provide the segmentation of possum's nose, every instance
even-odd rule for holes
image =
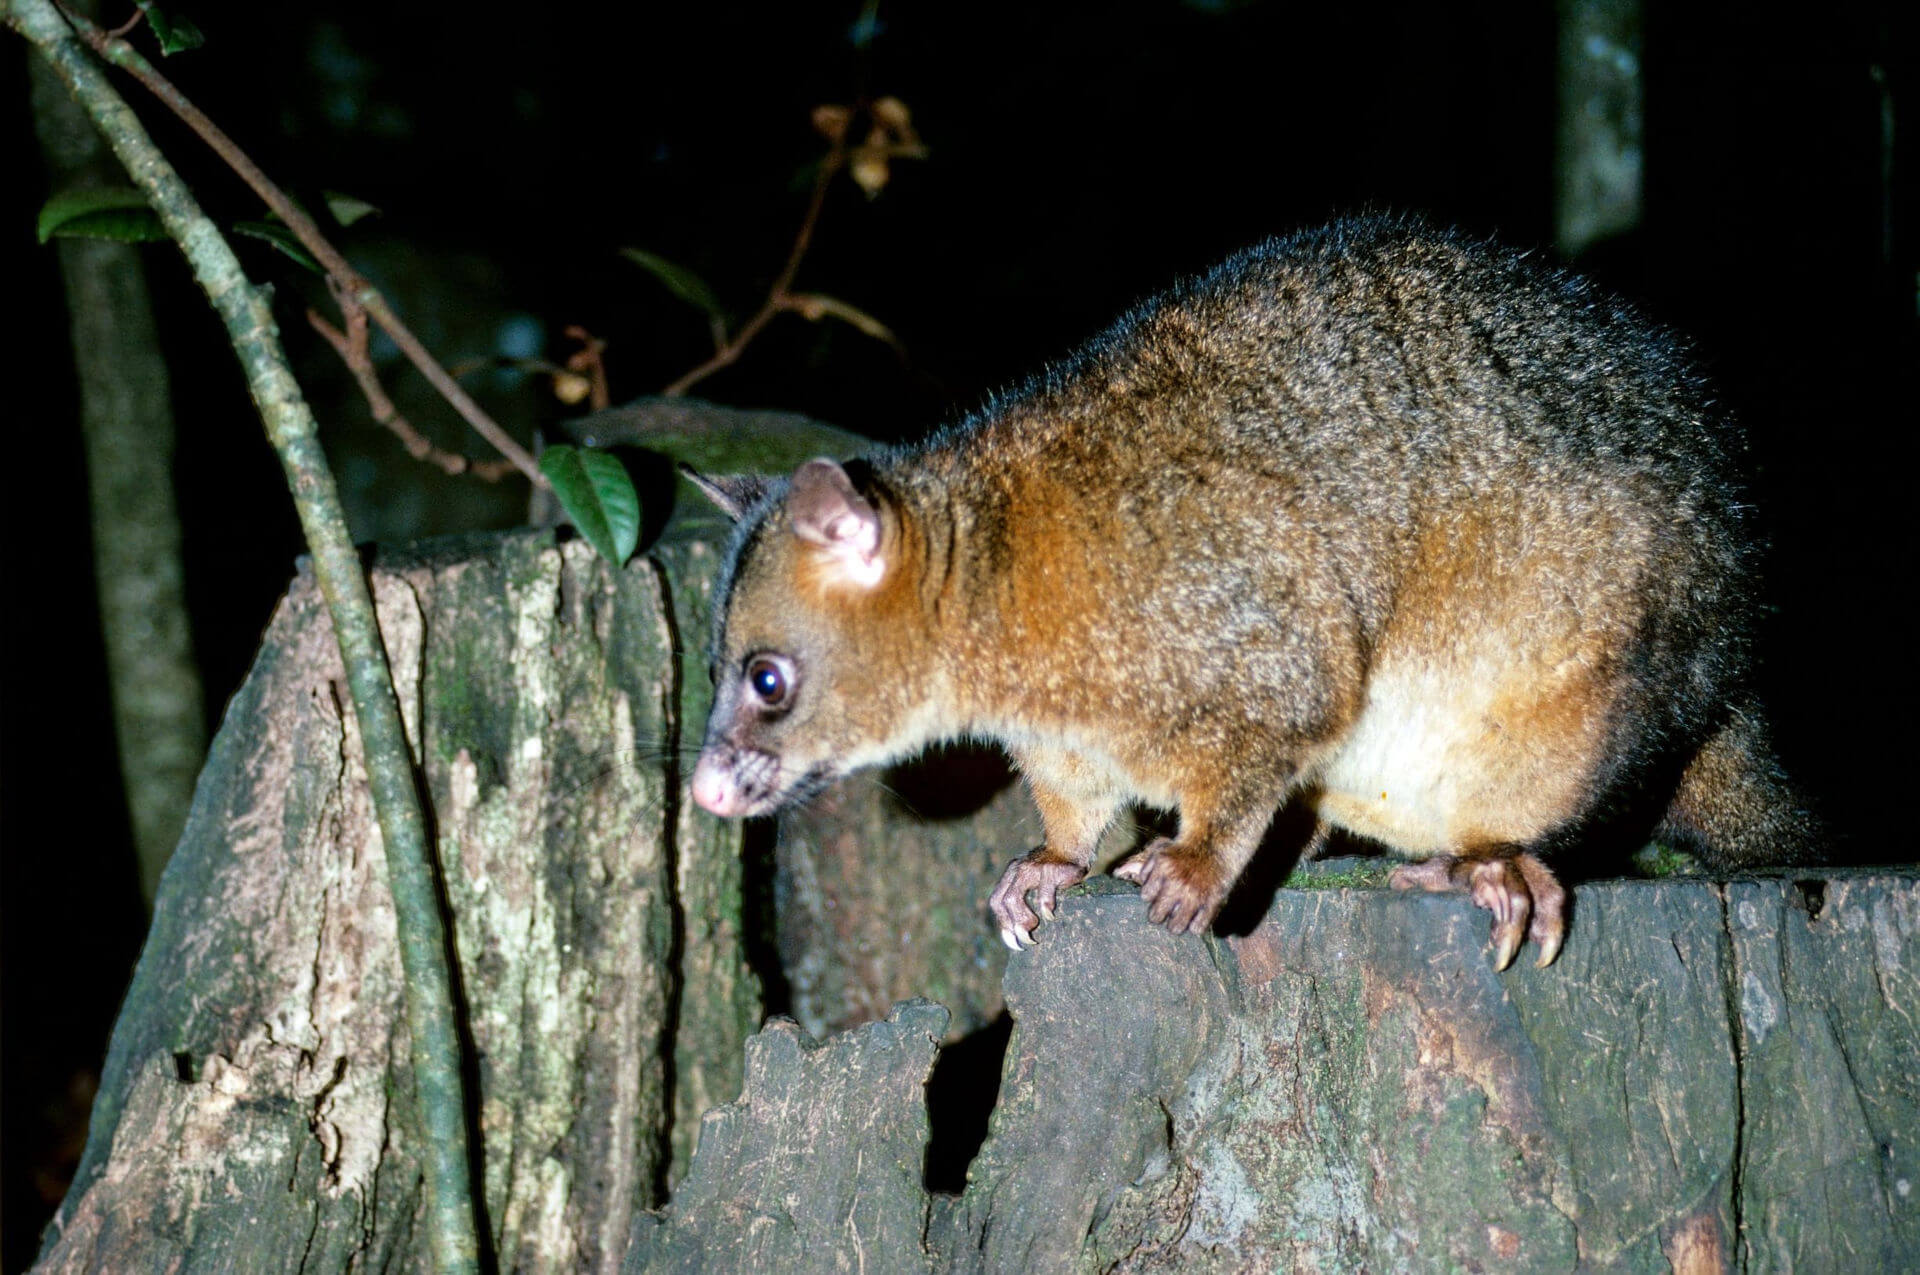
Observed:
[[[732,817],[743,813],[745,801],[731,766],[710,748],[700,755],[691,783],[692,795],[697,804],[711,813],[723,817]]]

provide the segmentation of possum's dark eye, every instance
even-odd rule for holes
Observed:
[[[785,690],[785,682],[778,669],[769,664],[763,663],[755,666],[750,675],[755,692],[763,701],[774,702],[781,698]]]
[[[746,670],[747,685],[757,699],[766,707],[782,707],[790,695],[793,681],[790,663],[782,658],[771,656],[757,656],[748,663]]]

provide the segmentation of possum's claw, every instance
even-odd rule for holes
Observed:
[[[1543,862],[1529,853],[1491,857],[1459,858],[1442,854],[1394,869],[1388,883],[1395,889],[1417,888],[1433,892],[1467,892],[1475,905],[1493,913],[1492,935],[1494,968],[1504,970],[1511,964],[1525,938],[1531,938],[1539,949],[1535,966],[1544,967],[1556,958],[1564,944],[1566,892]]]
[[[1539,949],[1535,964],[1541,969],[1552,963],[1561,951],[1565,937],[1567,892],[1543,863],[1532,855],[1522,854],[1515,861],[1525,880],[1533,903],[1529,935]]]
[[[1140,885],[1150,922],[1166,925],[1170,933],[1200,932],[1210,924],[1226,894],[1229,881],[1223,880],[1219,865],[1211,856],[1182,851],[1177,842],[1159,836],[1133,857],[1113,869],[1113,876]]]
[[[990,897],[990,911],[1000,924],[1002,941],[1015,952],[1035,945],[1034,931],[1042,920],[1053,921],[1057,914],[1057,891],[1082,881],[1086,875],[1085,866],[1057,854],[1042,846],[1008,865]],[[1028,905],[1027,895],[1031,890],[1038,912]]]

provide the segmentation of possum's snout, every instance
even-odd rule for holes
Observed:
[[[711,813],[723,817],[742,817],[750,813],[756,804],[747,785],[742,783],[742,770],[754,754],[744,754],[730,748],[710,746],[701,753],[692,778],[691,792],[697,804]]]
[[[774,753],[721,741],[710,741],[702,751],[691,780],[691,793],[698,806],[720,817],[741,818],[769,815],[786,805],[809,799],[824,787],[832,775],[831,767],[821,766],[795,777]]]
[[[700,807],[720,817],[743,818],[770,815],[781,809],[814,799],[845,771],[831,762],[821,762],[802,768],[792,766],[776,754],[723,741],[707,743],[697,763],[691,781],[692,797]]]

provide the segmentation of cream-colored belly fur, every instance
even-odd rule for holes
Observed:
[[[1526,846],[1581,809],[1603,739],[1604,715],[1588,661],[1569,657],[1543,667],[1487,643],[1472,658],[1411,660],[1375,669],[1360,716],[1317,769],[1317,809],[1323,819],[1415,858],[1494,845]]]

